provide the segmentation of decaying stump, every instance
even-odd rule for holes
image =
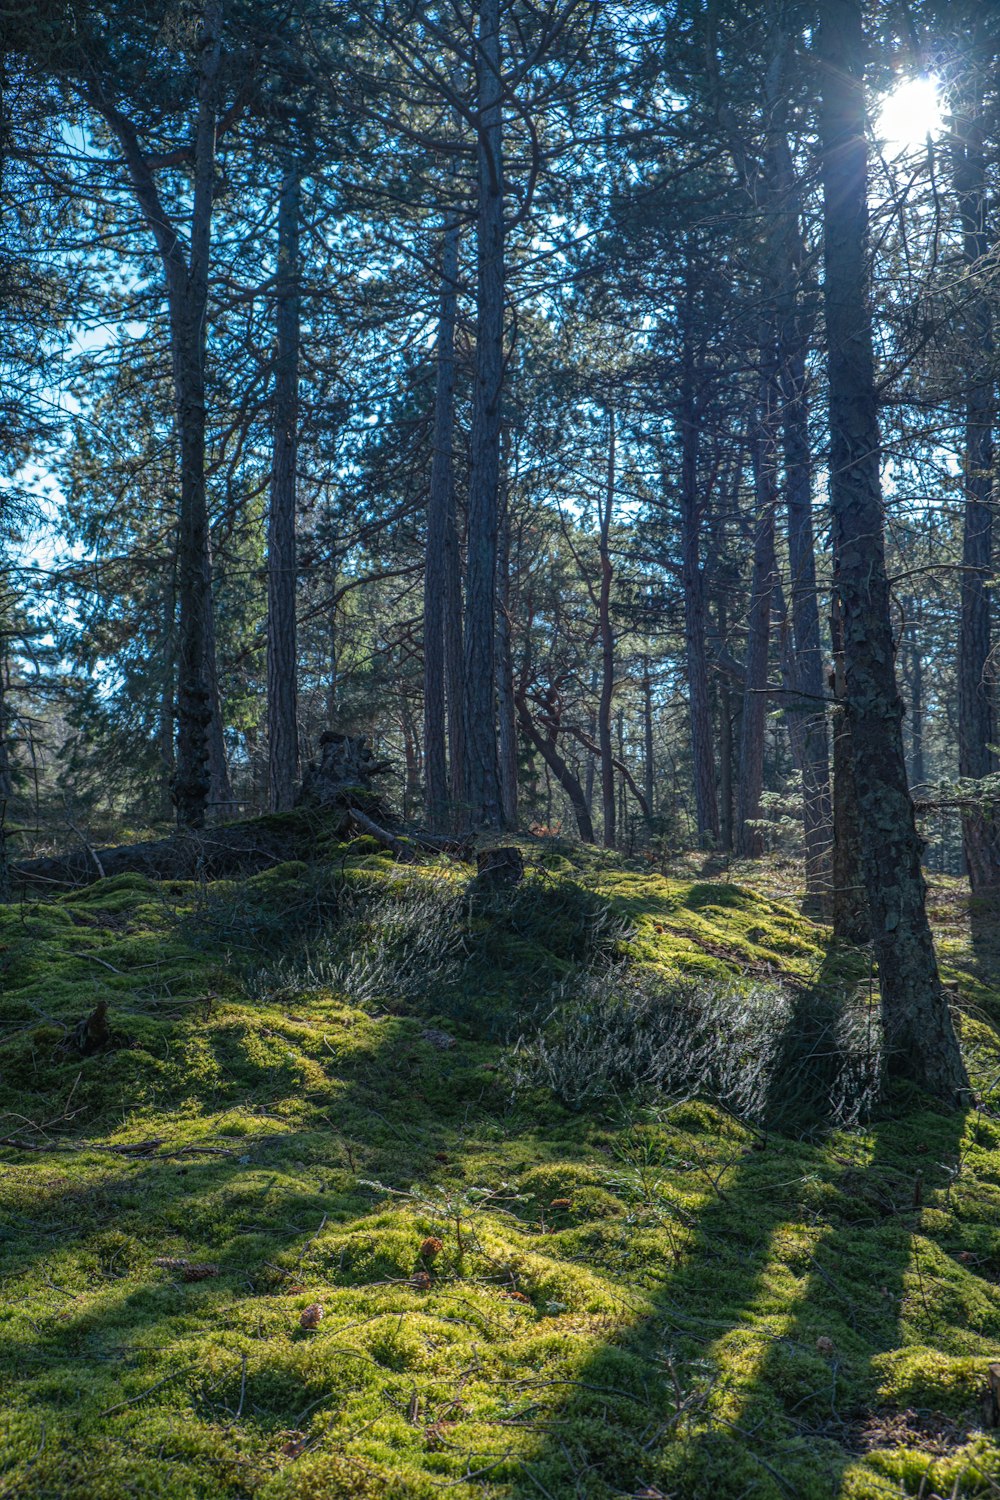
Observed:
[[[987,1386],[983,1396],[983,1426],[991,1430],[1000,1427],[1000,1364],[992,1363],[988,1366],[987,1375]]]
[[[373,786],[374,778],[391,770],[391,762],[377,760],[365,735],[352,736],[334,731],[325,731],[320,740],[320,759],[307,766],[297,800],[298,805],[315,806],[325,809],[358,806],[371,816],[389,818],[388,810]]]
[[[524,861],[520,850],[514,846],[503,846],[478,852],[476,884],[478,890],[484,892],[494,892],[513,887],[521,882],[524,876]]]

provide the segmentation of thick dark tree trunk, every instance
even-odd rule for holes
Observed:
[[[448,815],[449,793],[446,747],[446,707],[448,683],[446,629],[449,623],[449,572],[457,560],[449,550],[449,529],[454,530],[455,503],[454,478],[455,342],[460,227],[452,219],[445,225],[442,246],[436,351],[436,377],[432,459],[427,521],[424,599],[424,715],[425,815],[431,829],[444,828]],[[453,765],[456,749],[453,737],[451,747]]]
[[[960,622],[957,659],[959,776],[980,779],[996,771],[996,713],[988,678],[991,653],[990,597],[993,572],[992,539],[993,526],[995,386],[993,371],[994,346],[992,300],[984,289],[973,295],[966,316],[968,391],[966,399],[963,474],[965,504],[964,508]],[[990,249],[986,199],[987,175],[983,136],[981,79],[977,97],[969,101],[966,112],[956,113],[953,174],[963,233],[963,259],[970,284],[983,272]],[[989,812],[965,811],[962,820],[963,843],[970,887],[974,893],[996,892],[1000,886],[1000,823]]]
[[[889,590],[885,566],[877,405],[869,299],[867,125],[864,85],[865,46],[859,0],[819,0],[819,46],[822,68],[820,123],[824,209],[825,304],[831,429],[830,492],[836,566],[835,584],[843,611],[846,690],[869,911],[879,971],[887,1075],[907,1079],[950,1105],[965,1099],[968,1081],[939,974],[925,907],[925,890],[913,806],[908,791],[901,729],[902,705],[895,680]]]
[[[614,848],[616,844],[615,782],[612,741],[612,710],[615,666],[614,639],[610,608],[613,571],[610,549],[610,531],[615,497],[616,437],[615,414],[610,410],[607,480],[607,488],[603,503],[599,502],[599,542],[600,576],[598,628],[601,645],[601,689],[598,712],[598,741],[600,750],[603,830],[603,843],[606,848]]]
[[[499,779],[495,693],[496,576],[501,412],[503,373],[504,270],[504,193],[502,143],[502,81],[500,69],[500,0],[481,0],[476,51],[477,101],[477,323],[475,385],[472,416],[465,625],[465,735],[467,796],[473,827],[501,827],[503,819]]]
[[[860,821],[854,775],[844,656],[843,623],[839,598],[834,594],[831,615],[831,635],[833,646],[833,670],[830,683],[835,701],[832,717],[833,771],[831,878],[831,919],[835,936],[847,942],[862,943],[869,940],[871,933],[863,871]]]
[[[273,405],[272,463],[268,528],[268,649],[267,653],[269,805],[272,811],[284,811],[293,806],[298,778],[297,642],[296,619],[297,572],[296,549],[296,483],[299,388],[299,244],[300,172],[297,164],[290,164],[283,175],[278,208],[278,264],[276,294],[276,350]]]

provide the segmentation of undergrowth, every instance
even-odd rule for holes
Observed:
[[[0,1496],[20,1500],[335,1500],[339,1497],[592,1500],[642,1494],[684,1500],[873,1500],[1000,1493],[1000,1449],[983,1423],[979,1390],[1000,1342],[1000,1049],[995,988],[948,906],[948,972],[973,1001],[961,1031],[984,1100],[968,1117],[943,1116],[915,1097],[904,1115],[869,1106],[877,1064],[866,954],[839,948],[791,907],[739,886],[642,873],[603,857],[557,850],[511,898],[470,902],[462,872],[444,861],[406,870],[358,845],[246,881],[203,887],[122,877],[49,902],[0,908],[0,1260],[4,1359],[0,1368]],[[102,999],[108,1002],[109,1044],[88,1056],[73,1047],[74,1027]]]
[[[788,1128],[851,1127],[871,1117],[882,1089],[879,1026],[869,1002],[814,994],[799,997],[773,983],[710,980],[668,982],[622,963],[599,974],[583,973],[557,987],[549,1017],[535,1033],[520,1038],[509,1068],[514,1085],[546,1084],[566,1106],[577,1111],[602,1099],[637,1094],[653,1099],[701,1096],[713,1100],[742,1121]]]

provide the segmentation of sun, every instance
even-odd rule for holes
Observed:
[[[923,145],[929,135],[933,137],[940,131],[942,120],[942,104],[938,80],[931,75],[902,80],[884,97],[874,119],[874,133],[887,155],[896,156]]]

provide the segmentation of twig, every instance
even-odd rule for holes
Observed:
[[[305,1242],[298,1258],[298,1263],[300,1265],[308,1249],[318,1238],[326,1224],[327,1220],[327,1216],[325,1213],[318,1228],[312,1236]]]
[[[98,1414],[101,1419],[135,1404],[165,1385],[196,1368],[196,1364],[189,1364],[180,1370],[168,1375],[136,1396],[102,1411]]]

